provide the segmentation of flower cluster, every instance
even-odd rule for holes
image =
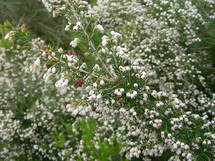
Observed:
[[[150,0],[118,0],[97,0],[96,5],[92,5],[85,1],[75,0],[51,0],[43,2],[47,9],[63,16],[69,21],[64,31],[72,33],[70,46],[66,49],[51,46],[39,39],[28,40],[26,44],[20,44],[18,33],[26,32],[21,29],[9,31],[3,35],[3,41],[7,40],[7,45],[1,48],[1,70],[3,74],[1,79],[6,85],[1,94],[2,99],[0,113],[0,138],[7,143],[0,154],[3,159],[11,159],[26,156],[32,160],[82,160],[86,161],[93,160],[138,160],[151,161],[156,160],[185,161],[200,160],[198,161],[212,160],[215,156],[215,110],[215,96],[206,81],[210,76],[204,74],[199,65],[202,61],[199,54],[207,55],[207,51],[195,48],[203,42],[204,27],[208,27],[215,17],[214,1],[204,0],[200,3],[192,0],[160,0],[156,1]],[[208,12],[202,11],[203,3]],[[23,89],[19,89],[20,77]],[[15,54],[11,60],[6,57]],[[19,68],[23,73],[14,72]],[[9,104],[10,99],[16,100]],[[23,37],[28,38],[28,33]],[[206,32],[206,36],[211,34]],[[18,67],[14,68],[15,63]]]

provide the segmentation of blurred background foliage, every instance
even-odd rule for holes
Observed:
[[[56,17],[51,13],[48,12],[44,7],[42,3],[37,0],[0,0],[0,22],[1,24],[5,22],[5,21],[9,21],[11,23],[16,26],[20,26],[21,25],[26,24],[27,28],[36,36],[34,37],[40,37],[48,43],[50,43],[56,47],[60,46],[68,49],[68,45],[71,40],[71,33],[63,31],[65,27],[67,22],[64,18],[57,16]],[[86,0],[93,5],[95,5],[97,0]]]
[[[33,33],[35,37],[40,37],[46,41],[46,42],[56,46],[64,46],[66,47],[71,40],[69,34],[65,33],[64,29],[66,22],[66,20],[61,17],[55,17],[55,18],[43,7],[42,3],[37,0],[0,0],[0,22],[1,24],[5,22],[5,21],[9,21],[11,23],[16,26],[20,26],[24,24],[26,25],[29,30]]]

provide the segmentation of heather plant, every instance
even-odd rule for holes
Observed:
[[[2,80],[9,83],[1,94],[6,108],[1,109],[1,122],[2,158],[8,160],[69,160],[101,161],[116,160],[140,160],[199,161],[213,161],[215,149],[214,116],[215,95],[207,80],[214,81],[214,76],[209,72],[205,74],[200,66],[211,66],[208,62],[204,61],[211,53],[207,50],[213,47],[214,38],[212,30],[204,31],[212,25],[215,18],[214,1],[206,0],[199,1],[193,0],[171,1],[161,0],[156,1],[148,0],[106,0],[93,2],[93,6],[86,1],[74,0],[50,1],[42,1],[49,11],[66,18],[69,24],[65,26],[65,32],[72,35],[69,48],[59,48],[46,43],[39,39],[32,39],[28,32],[23,27],[2,32],[1,49],[2,62],[10,62],[6,65],[1,63],[2,68],[14,66],[10,61],[23,56],[23,62],[14,61],[23,72],[16,73],[14,68],[9,68],[3,72]],[[23,90],[17,89],[27,94],[27,106],[16,102],[25,102],[12,90],[21,87],[17,84],[22,76]],[[16,100],[12,106],[7,104],[7,97]],[[11,55],[5,53],[13,53],[12,58],[6,59]],[[29,104],[30,96],[34,96]],[[37,89],[25,88],[31,86]],[[204,44],[211,45],[205,48]]]
[[[98,109],[95,107],[104,103],[116,109],[118,103],[120,107],[133,108],[137,111],[139,115],[149,108],[146,103],[149,99],[150,106],[157,105],[158,107],[165,105],[165,100],[155,103],[148,95],[156,97],[166,96],[169,102],[172,98],[177,110],[183,109],[182,114],[188,112],[197,114],[210,115],[213,121],[214,111],[214,106],[212,93],[205,82],[202,73],[197,64],[200,62],[198,54],[208,55],[206,51],[199,50],[192,50],[199,42],[203,41],[198,34],[203,34],[201,30],[208,26],[214,18],[214,3],[211,1],[204,1],[200,4],[196,1],[159,1],[155,2],[149,1],[97,1],[97,5],[91,7],[87,2],[81,1],[73,1],[64,5],[55,3],[44,3],[51,6],[50,10],[60,13],[68,19],[68,24],[65,28],[66,31],[71,30],[74,32],[74,39],[70,44],[73,50],[64,62],[59,60],[66,56],[61,56],[54,60],[60,69],[60,73],[73,73],[68,79],[72,84],[89,85],[95,90],[89,90],[89,95],[85,98],[91,102],[94,110]],[[65,80],[56,81],[56,87],[61,90],[64,89],[62,85]],[[177,125],[170,128],[172,130],[180,129],[184,126]],[[202,5],[209,10],[206,13],[200,9]],[[162,119],[157,119],[157,124],[161,126]],[[179,158],[180,151],[173,158]],[[165,110],[158,112],[166,115]],[[81,74],[86,74],[84,81]],[[166,109],[171,113],[175,110]],[[47,61],[52,61],[52,58],[47,58]],[[121,32],[112,31],[113,28]],[[159,96],[158,92],[165,93]],[[138,151],[143,155],[144,151]],[[135,157],[140,157],[137,153]],[[152,93],[146,92],[146,89]],[[153,124],[152,120],[148,121]],[[97,78],[101,78],[98,82]],[[77,112],[77,109],[72,112]],[[150,154],[145,153],[146,156]],[[149,155],[156,155],[152,153]],[[79,72],[78,78],[77,71]]]
[[[44,83],[43,78],[44,73],[43,70],[44,66],[40,66],[40,61],[36,56],[39,52],[39,48],[34,44],[39,43],[41,46],[44,42],[39,39],[32,39],[31,34],[26,31],[25,25],[15,28],[10,23],[6,23],[0,26],[1,35],[0,46],[1,53],[0,58],[1,87],[0,98],[1,98],[0,105],[0,138],[1,136],[0,146],[1,160],[38,160],[46,157],[40,154],[40,151],[35,152],[34,148],[36,147],[45,148],[50,140],[48,136],[54,122],[49,121],[53,118],[54,114],[58,112],[64,105],[65,100],[60,101],[56,93],[56,90],[49,85]]]
[[[80,151],[79,148],[83,144],[88,146],[89,150],[85,150],[87,154],[90,149],[93,153],[92,155],[100,160],[108,159],[110,156],[117,159],[121,157],[117,154],[120,152],[120,143],[118,143],[114,137],[110,140],[114,143],[111,147],[107,141],[98,143],[104,148],[100,151],[103,155],[99,155],[94,147],[91,139],[94,137],[95,128],[98,123],[91,118],[75,118],[67,111],[66,104],[70,103],[72,97],[75,101],[75,96],[71,91],[67,92],[64,90],[58,92],[54,87],[53,82],[60,76],[53,75],[55,72],[53,67],[49,64],[44,64],[37,58],[42,51],[52,52],[45,48],[44,40],[36,39],[32,39],[31,34],[26,30],[25,25],[18,27],[14,27],[8,22],[0,26],[1,32],[1,39],[0,43],[1,49],[1,94],[1,104],[0,115],[1,119],[0,124],[0,138],[1,136],[0,146],[1,160],[61,160],[82,159],[81,155],[71,155],[75,151]],[[78,99],[76,101],[81,105],[86,105],[86,103]],[[49,73],[44,73],[45,69],[47,69]],[[83,140],[80,139],[80,134],[83,138]],[[96,133],[102,133],[101,130]],[[101,125],[104,122],[100,121]]]

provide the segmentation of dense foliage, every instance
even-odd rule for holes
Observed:
[[[32,38],[32,34],[27,31],[25,25],[15,27],[8,22],[0,26],[0,80],[1,84],[0,89],[0,159],[5,160],[33,160],[92,161],[125,160],[140,161],[167,161],[212,161],[215,157],[215,97],[213,85],[215,78],[213,74],[213,63],[210,62],[215,42],[215,32],[213,28],[215,21],[215,1],[209,0],[100,0],[88,2],[79,0],[41,0],[47,10],[56,16],[63,16],[68,22],[64,32],[71,36],[70,46],[57,47],[38,38]]]

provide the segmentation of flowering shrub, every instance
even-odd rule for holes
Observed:
[[[87,1],[74,0],[42,1],[46,7],[56,15],[64,16],[69,22],[64,31],[72,34],[69,50],[52,46],[39,39],[33,39],[23,26],[19,28],[15,28],[8,24],[1,26],[2,38],[0,42],[1,52],[1,81],[5,84],[0,92],[1,100],[1,129],[0,133],[1,141],[1,158],[8,160],[64,160],[68,161],[79,160],[105,161],[110,160],[162,160],[177,161],[184,160],[209,161],[214,159],[215,145],[214,117],[215,95],[207,83],[207,79],[215,79],[209,74],[204,74],[198,64],[207,65],[204,60],[209,53],[201,46],[206,44],[205,37],[210,38],[210,42],[215,42],[214,36],[204,30],[214,22],[215,16],[214,1],[206,0],[199,1],[193,0],[160,0],[156,1],[148,0],[129,0],[125,1],[105,0],[99,0],[92,6]]]
[[[37,44],[43,45],[43,41],[39,39],[32,39],[31,35],[26,30],[24,25],[18,28],[14,28],[11,24],[7,23],[0,26],[1,36],[0,44],[1,48],[0,66],[1,74],[0,111],[0,136],[1,138],[0,145],[1,160],[43,160],[47,155],[48,151],[47,147],[51,142],[52,136],[48,135],[53,132],[53,128],[56,124],[54,120],[59,121],[55,116],[59,113],[63,112],[64,110],[66,100],[70,95],[64,98],[60,98],[52,84],[46,84],[43,80],[44,72],[44,68],[37,57],[40,51]]]

